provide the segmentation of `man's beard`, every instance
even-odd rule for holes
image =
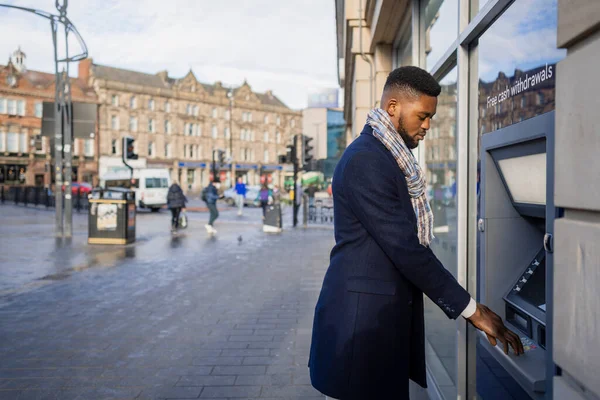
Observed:
[[[399,126],[397,130],[397,131],[401,137],[408,148],[411,149],[418,147],[418,141],[416,141],[408,135],[407,131],[405,130],[402,117],[400,117],[399,122]]]

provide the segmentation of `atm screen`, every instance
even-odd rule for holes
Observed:
[[[520,297],[527,302],[544,311],[546,307],[546,295],[545,291],[546,287],[545,282],[546,277],[545,274],[546,269],[545,266],[545,258],[543,258],[540,263],[526,282],[522,284],[520,292],[514,294],[518,297]]]

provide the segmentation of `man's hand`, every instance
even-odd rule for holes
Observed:
[[[513,349],[516,356],[524,354],[524,349],[519,336],[514,333],[505,327],[500,317],[484,305],[478,303],[475,313],[467,320],[474,326],[485,333],[491,345],[496,346],[498,340],[504,345],[504,351],[507,356],[509,352],[509,343]]]

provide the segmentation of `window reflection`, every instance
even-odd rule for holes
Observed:
[[[426,139],[422,142],[425,146],[425,168],[427,172],[428,197],[434,216],[434,241],[431,246],[433,251],[447,269],[456,277],[457,273],[457,224],[456,177],[457,155],[456,147],[457,141],[456,127],[457,93],[457,69],[456,67],[441,81],[442,91],[438,99],[437,111]],[[456,387],[457,376],[456,365],[457,338],[455,321],[448,318],[433,302],[425,298],[425,315],[427,362],[445,399],[455,399],[457,394]]]
[[[553,110],[555,106],[555,97],[556,63],[566,55],[566,50],[556,49],[557,7],[557,0],[523,0],[513,4],[479,40],[479,130],[481,135]]]
[[[423,23],[423,30],[425,34],[426,69],[430,70],[445,53],[458,36],[458,0],[430,0],[425,2],[422,11],[424,16]]]

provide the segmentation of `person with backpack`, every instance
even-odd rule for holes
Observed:
[[[179,227],[179,220],[181,211],[184,210],[185,212],[185,207],[187,200],[181,188],[175,180],[168,190],[167,199],[167,205],[170,210],[172,214],[171,227],[171,231],[172,233],[176,232]]]
[[[215,221],[219,216],[219,214],[216,203],[219,198],[219,194],[218,191],[220,187],[220,181],[218,178],[213,181],[209,183],[207,187],[203,189],[201,199],[206,203],[210,213],[209,220],[208,224],[204,226],[209,234],[216,234],[217,232],[213,225]]]
[[[269,188],[265,182],[261,188],[258,194],[257,201],[259,201],[261,205],[263,212],[263,220],[265,219],[267,206],[273,202],[272,192]]]

